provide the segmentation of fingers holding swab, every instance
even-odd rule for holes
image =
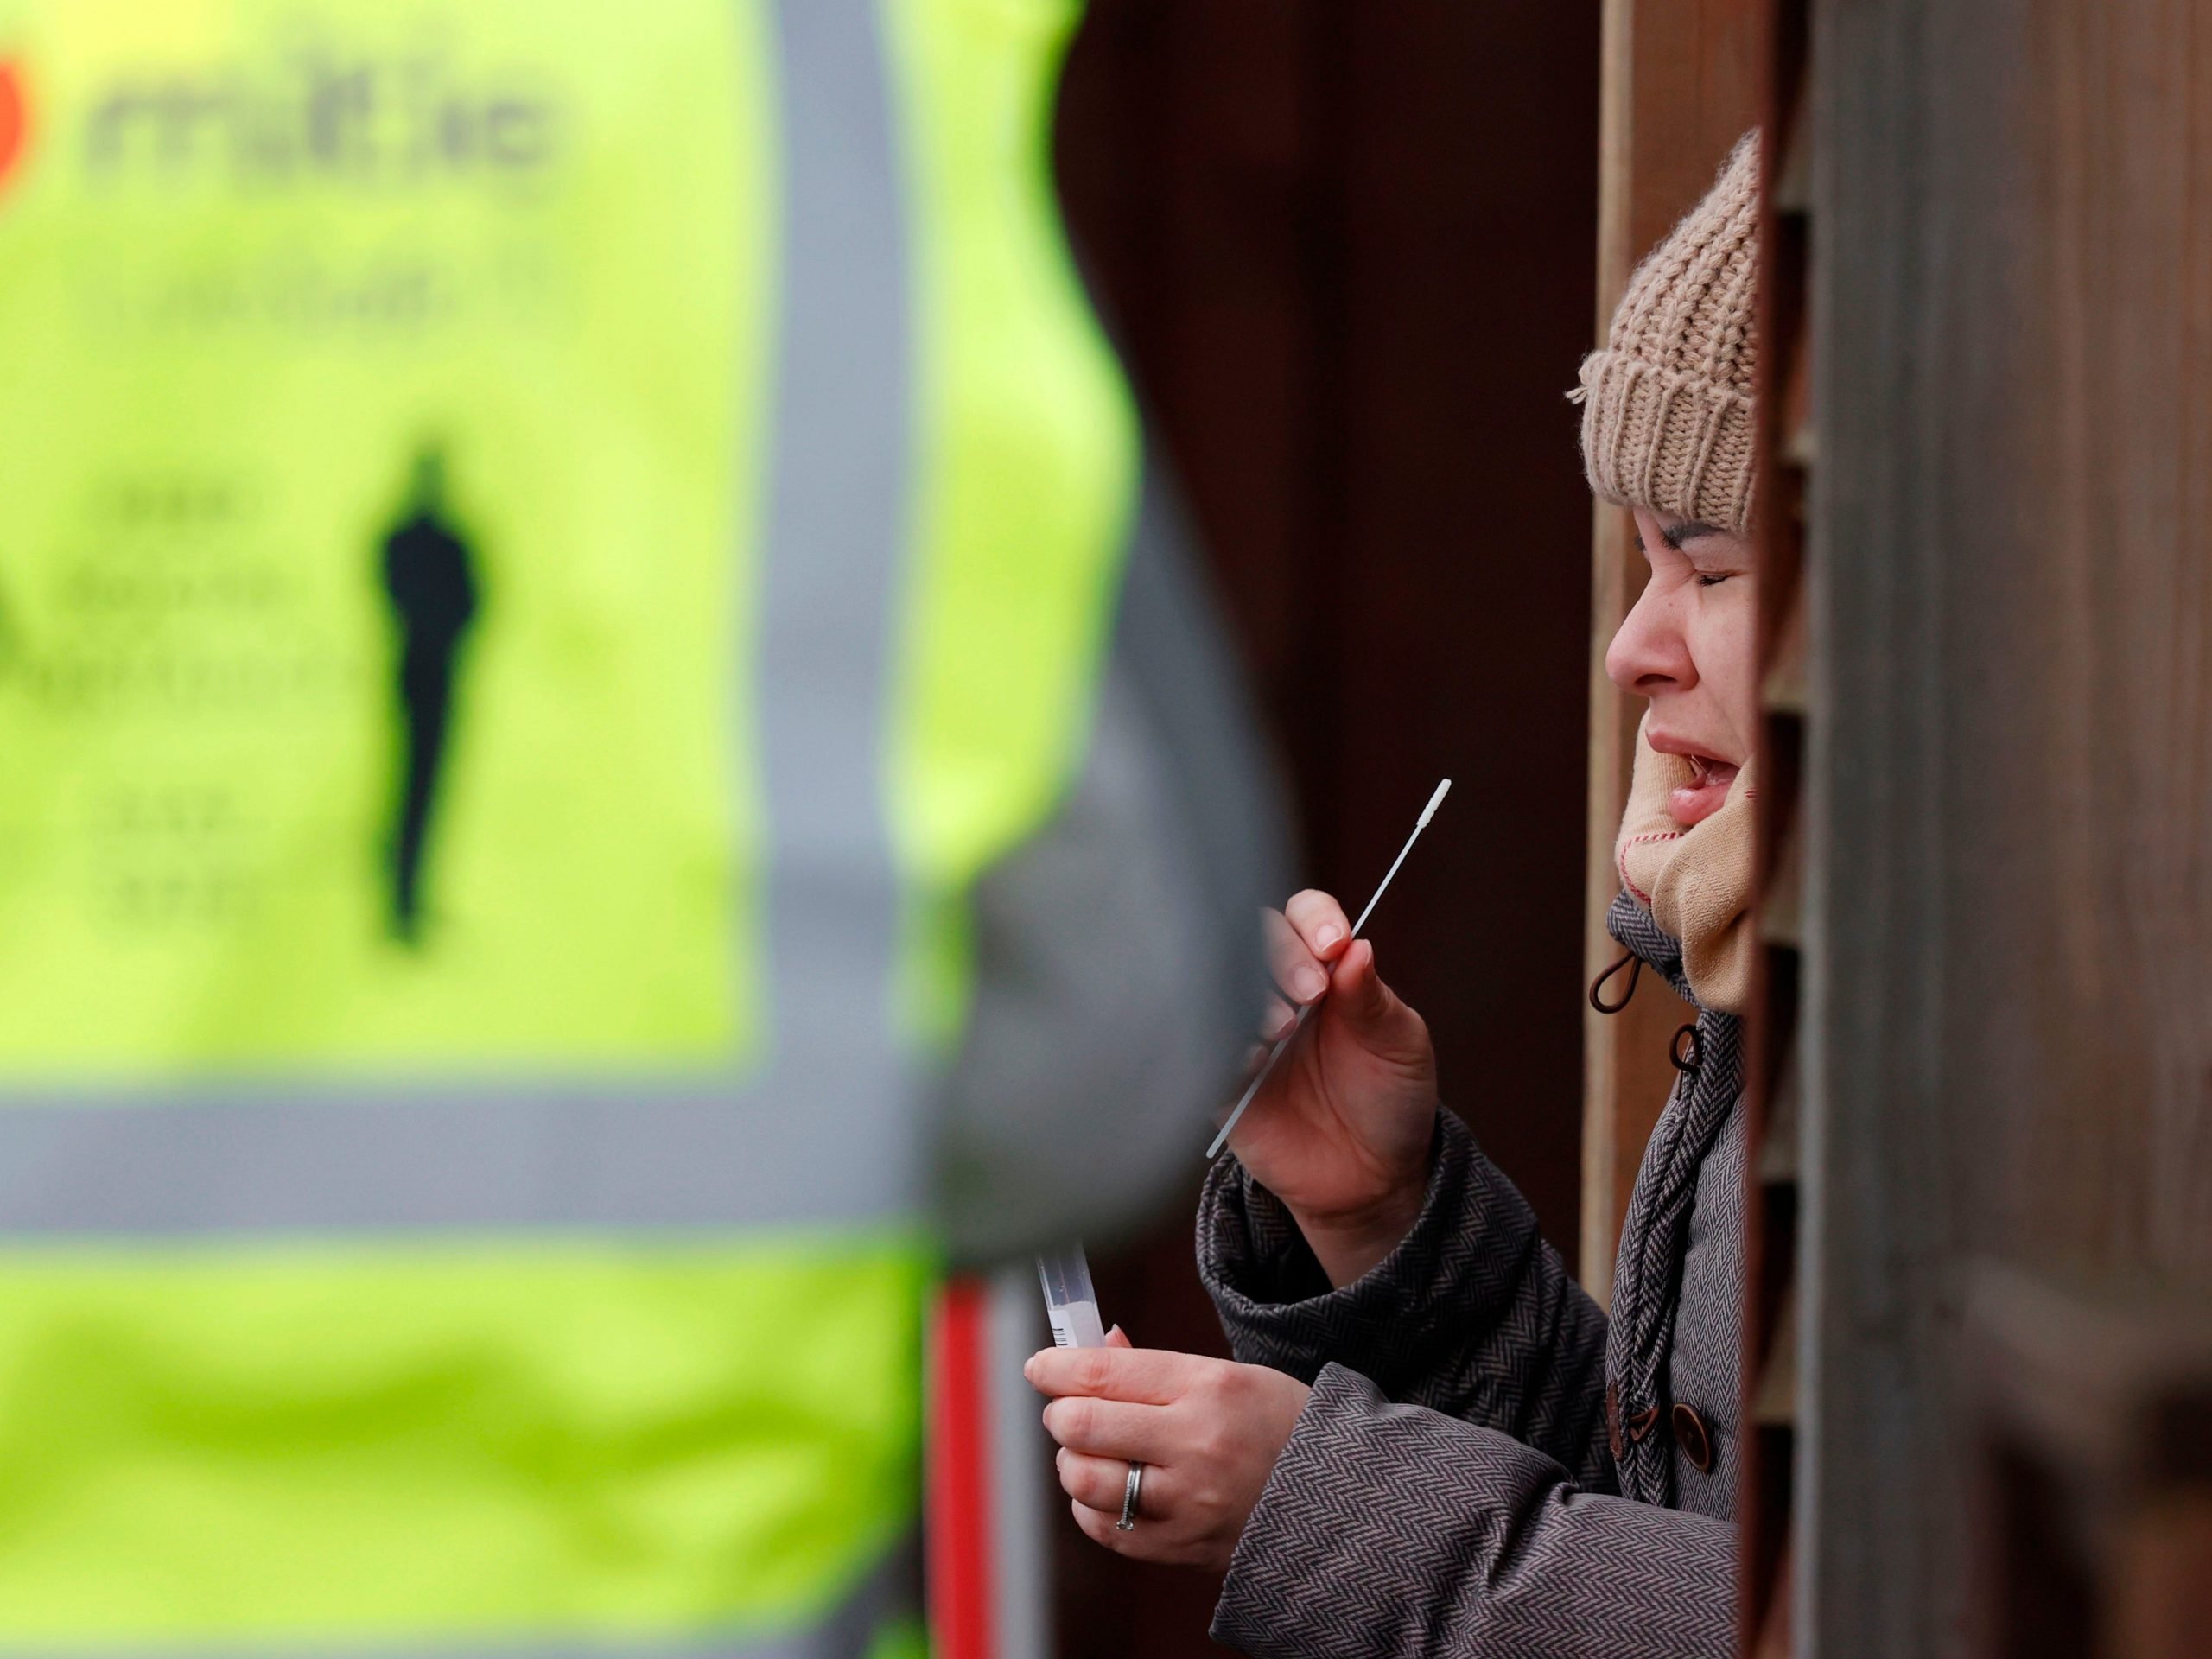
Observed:
[[[1217,1156],[1227,1145],[1228,1138],[1282,1056],[1297,1039],[1319,1002],[1307,1003],[1300,1009],[1290,1030],[1274,1045],[1262,1065],[1249,1083],[1205,1154],[1209,1160]],[[1441,779],[1421,814],[1414,829],[1351,929],[1351,938],[1357,938],[1414,845],[1436,813],[1451,788],[1451,779]]]

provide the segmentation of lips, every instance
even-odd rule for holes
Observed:
[[[1670,817],[1685,830],[1694,827],[1721,808],[1741,768],[1712,756],[1687,752],[1681,756],[1691,768],[1692,780],[1670,791],[1667,807]]]

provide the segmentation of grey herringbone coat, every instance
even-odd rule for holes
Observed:
[[[1198,1219],[1199,1264],[1238,1359],[1274,1366],[1313,1383],[1313,1393],[1238,1545],[1212,1627],[1215,1638],[1262,1659],[1414,1659],[1538,1656],[1545,1659],[1719,1659],[1732,1651],[1745,1169],[1739,1021],[1705,1011],[1694,1052],[1645,1154],[1619,1246],[1611,1328],[1538,1233],[1526,1201],[1482,1155],[1458,1117],[1440,1113],[1434,1169],[1421,1215],[1397,1252],[1355,1285],[1332,1290],[1281,1204],[1228,1160],[1208,1183]],[[1678,946],[1625,897],[1607,918],[1613,935],[1684,992]]]

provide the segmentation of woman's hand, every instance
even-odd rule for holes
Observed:
[[[1350,921],[1332,896],[1308,889],[1266,918],[1271,968],[1281,996],[1271,1004],[1262,1031],[1270,1044],[1289,1030],[1300,1007],[1320,1004],[1236,1129],[1230,1144],[1247,1170],[1288,1207],[1334,1284],[1347,1285],[1387,1257],[1417,1217],[1426,1185],[1438,1096],[1433,1052],[1426,1023],[1379,978],[1370,943],[1350,941]]]
[[[1224,1571],[1311,1391],[1305,1384],[1272,1370],[1166,1351],[1134,1350],[1117,1327],[1105,1349],[1047,1349],[1029,1360],[1024,1374],[1040,1392],[1053,1397],[1043,1417],[1046,1428],[1061,1446],[1056,1465],[1078,1527],[1102,1546],[1136,1559]],[[1131,1460],[1145,1465],[1135,1526],[1127,1533],[1117,1529]]]

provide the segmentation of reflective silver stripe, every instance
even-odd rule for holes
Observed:
[[[245,1091],[162,1103],[32,1103],[0,1108],[0,1232],[156,1233],[405,1228],[724,1226],[868,1220],[912,1210],[912,1179],[896,1155],[875,1160],[850,1141],[855,1112],[835,1114],[803,1096],[702,1088],[694,1092],[618,1096],[520,1090],[498,1096],[287,1096],[278,1100]]]
[[[906,576],[912,397],[906,221],[889,67],[875,0],[778,0],[784,185],[781,357],[759,680],[770,830],[771,1097],[816,1116],[826,1160],[863,1160],[921,1192],[925,1122],[912,1056],[900,1052],[895,1000],[900,887],[891,838],[887,734],[893,657]]]
[[[867,1659],[875,1642],[875,1625],[855,1631],[841,1623],[824,1628],[764,1637],[730,1636],[664,1641],[608,1639],[602,1643],[526,1641],[508,1647],[495,1644],[445,1645],[434,1641],[402,1647],[314,1646],[275,1643],[246,1649],[227,1649],[196,1643],[178,1648],[87,1646],[57,1649],[0,1648],[0,1659],[176,1659],[187,1654],[190,1659]]]
[[[898,1617],[919,1617],[919,1544],[911,1540],[899,1548],[830,1611],[802,1630],[766,1636],[731,1631],[688,1632],[681,1636],[561,1639],[534,1636],[505,1644],[495,1640],[442,1641],[435,1637],[384,1644],[272,1641],[238,1649],[200,1641],[170,1646],[146,1641],[106,1645],[89,1642],[64,1648],[0,1644],[0,1659],[867,1659],[881,1631]],[[1007,1659],[1019,1659],[1020,1649],[1006,1648]]]
[[[779,0],[782,206],[778,365],[755,681],[736,717],[758,720],[768,824],[767,941],[768,1062],[743,1080],[401,1090],[247,1088],[93,1099],[54,1094],[0,1103],[0,1231],[144,1232],[500,1226],[646,1226],[868,1220],[915,1211],[922,1196],[924,1114],[893,1003],[900,902],[883,790],[889,672],[906,566],[912,365],[902,192],[886,62],[873,0]]]

